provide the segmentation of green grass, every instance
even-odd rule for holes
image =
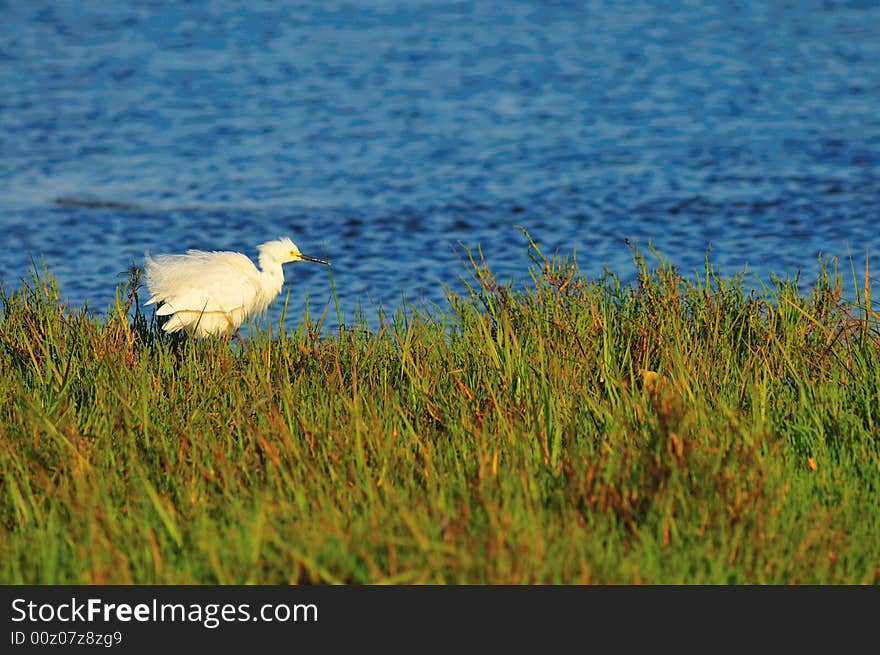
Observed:
[[[109,583],[710,583],[878,584],[880,577],[880,319],[871,306],[868,271],[853,275],[855,300],[844,300],[838,275],[824,268],[809,292],[780,279],[758,293],[745,291],[742,277],[724,279],[710,267],[692,281],[661,260],[651,268],[637,252],[638,282],[623,286],[612,273],[587,280],[571,257],[545,259],[533,242],[531,280],[525,291],[498,284],[479,253],[472,254],[468,289],[434,310],[405,308],[368,329],[365,321],[336,332],[307,317],[288,331],[251,330],[248,341],[170,339],[136,307],[130,288],[120,288],[118,302],[104,317],[62,307],[51,274],[41,273],[17,290],[1,292],[0,347],[0,582],[16,584]]]

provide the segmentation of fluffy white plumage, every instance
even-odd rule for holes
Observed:
[[[189,250],[184,254],[163,254],[145,257],[146,283],[151,295],[146,304],[161,303],[156,312],[158,316],[171,316],[162,328],[167,332],[176,332],[184,328],[197,337],[212,335],[227,335],[233,333],[248,316],[263,312],[282,289],[284,278],[282,264],[295,261],[311,261],[329,265],[326,261],[303,255],[289,237],[283,237],[258,245],[260,269],[256,267],[249,257],[237,252]]]

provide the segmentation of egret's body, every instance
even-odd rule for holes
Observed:
[[[264,312],[283,287],[284,279],[282,264],[302,260],[329,264],[325,261],[303,255],[292,241],[285,237],[258,245],[260,269],[246,256],[238,252],[189,250],[184,254],[163,254],[145,258],[146,283],[151,295],[146,304],[161,303],[157,310],[157,315],[171,317],[162,327],[167,333],[185,329],[197,337],[232,334],[249,315]]]

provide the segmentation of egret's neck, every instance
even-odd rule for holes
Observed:
[[[277,295],[282,289],[284,280],[282,264],[276,259],[270,256],[261,254],[259,257],[259,262],[261,270],[261,286],[269,301]]]

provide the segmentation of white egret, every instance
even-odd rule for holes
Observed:
[[[184,254],[162,254],[145,257],[146,283],[151,295],[146,304],[161,303],[157,310],[157,315],[170,317],[162,328],[170,333],[185,329],[197,337],[232,334],[249,315],[263,313],[281,290],[284,280],[282,264],[295,261],[309,261],[330,265],[326,261],[302,254],[290,238],[284,237],[258,245],[260,270],[247,256],[237,252],[189,250]]]

